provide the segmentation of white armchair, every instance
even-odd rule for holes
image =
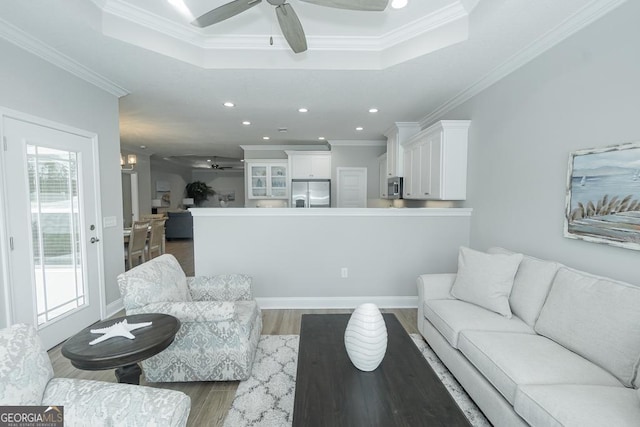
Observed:
[[[27,405],[50,406],[64,406],[64,426],[141,426],[145,425],[168,426],[185,426],[190,410],[190,398],[182,392],[142,386],[65,378],[53,378],[53,369],[49,358],[32,326],[20,324],[0,330],[0,406],[18,406]]]
[[[118,276],[118,283],[127,315],[146,313],[160,313],[172,315],[181,321],[181,327],[172,344],[165,350],[141,363],[146,380],[152,382],[213,381],[244,380],[250,376],[256,349],[262,328],[261,311],[252,297],[250,276],[233,274],[210,277],[186,277],[175,257],[165,254],[140,265]]]

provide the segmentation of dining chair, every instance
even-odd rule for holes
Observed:
[[[148,229],[150,225],[150,221],[134,221],[129,239],[127,257],[129,268],[133,268],[134,266],[133,260],[144,262],[146,261],[145,256],[145,252],[147,241],[147,237]]]
[[[149,238],[147,246],[147,254],[149,259],[153,258],[153,253],[157,251],[157,256],[164,254],[164,240],[165,232],[164,228],[166,219],[156,219],[151,221],[151,224]]]

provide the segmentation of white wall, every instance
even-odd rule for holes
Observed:
[[[301,299],[309,298],[325,301],[334,298],[365,297],[413,297],[417,295],[416,278],[419,274],[453,272],[457,269],[457,254],[460,245],[469,245],[470,212],[455,212],[451,210],[432,213],[406,209],[217,209],[194,209],[194,248],[195,270],[197,276],[236,272],[250,274],[254,280],[254,295],[263,298],[294,298],[299,308]],[[342,267],[348,268],[348,278],[341,278]]]
[[[471,245],[480,249],[500,245],[540,257],[554,259],[576,268],[639,284],[640,252],[598,244],[563,238],[563,226],[567,165],[570,152],[578,149],[604,146],[640,140],[640,24],[640,2],[628,2],[609,15],[552,49],[447,115],[446,119],[471,119],[469,149],[468,206],[475,208],[471,229]]]
[[[0,69],[0,106],[92,132],[98,134],[100,168],[99,175],[101,186],[100,196],[103,217],[113,216],[119,219],[116,227],[104,229],[101,238],[104,253],[103,268],[107,304],[120,298],[115,276],[124,270],[124,250],[122,236],[122,223],[121,176],[119,158],[118,98],[96,87],[5,41],[0,38],[0,55],[3,59]],[[0,315],[0,327],[4,319]]]

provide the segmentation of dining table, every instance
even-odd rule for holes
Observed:
[[[123,238],[125,249],[128,247],[129,240],[132,229],[132,228],[128,227],[124,227],[126,228],[123,228]],[[165,245],[166,241],[164,229],[163,230],[162,249],[162,253],[166,253],[166,247]],[[150,235],[151,228],[149,225],[147,235],[147,240],[149,239]]]

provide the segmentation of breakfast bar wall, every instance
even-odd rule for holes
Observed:
[[[253,277],[254,294],[262,308],[350,308],[364,302],[372,302],[385,307],[415,307],[417,303],[416,277],[426,271],[433,273],[455,272],[457,268],[456,260],[459,246],[468,245],[472,210],[454,208],[392,209],[217,209],[191,208],[194,220],[194,247],[195,271],[197,275],[210,275],[241,271]]]

